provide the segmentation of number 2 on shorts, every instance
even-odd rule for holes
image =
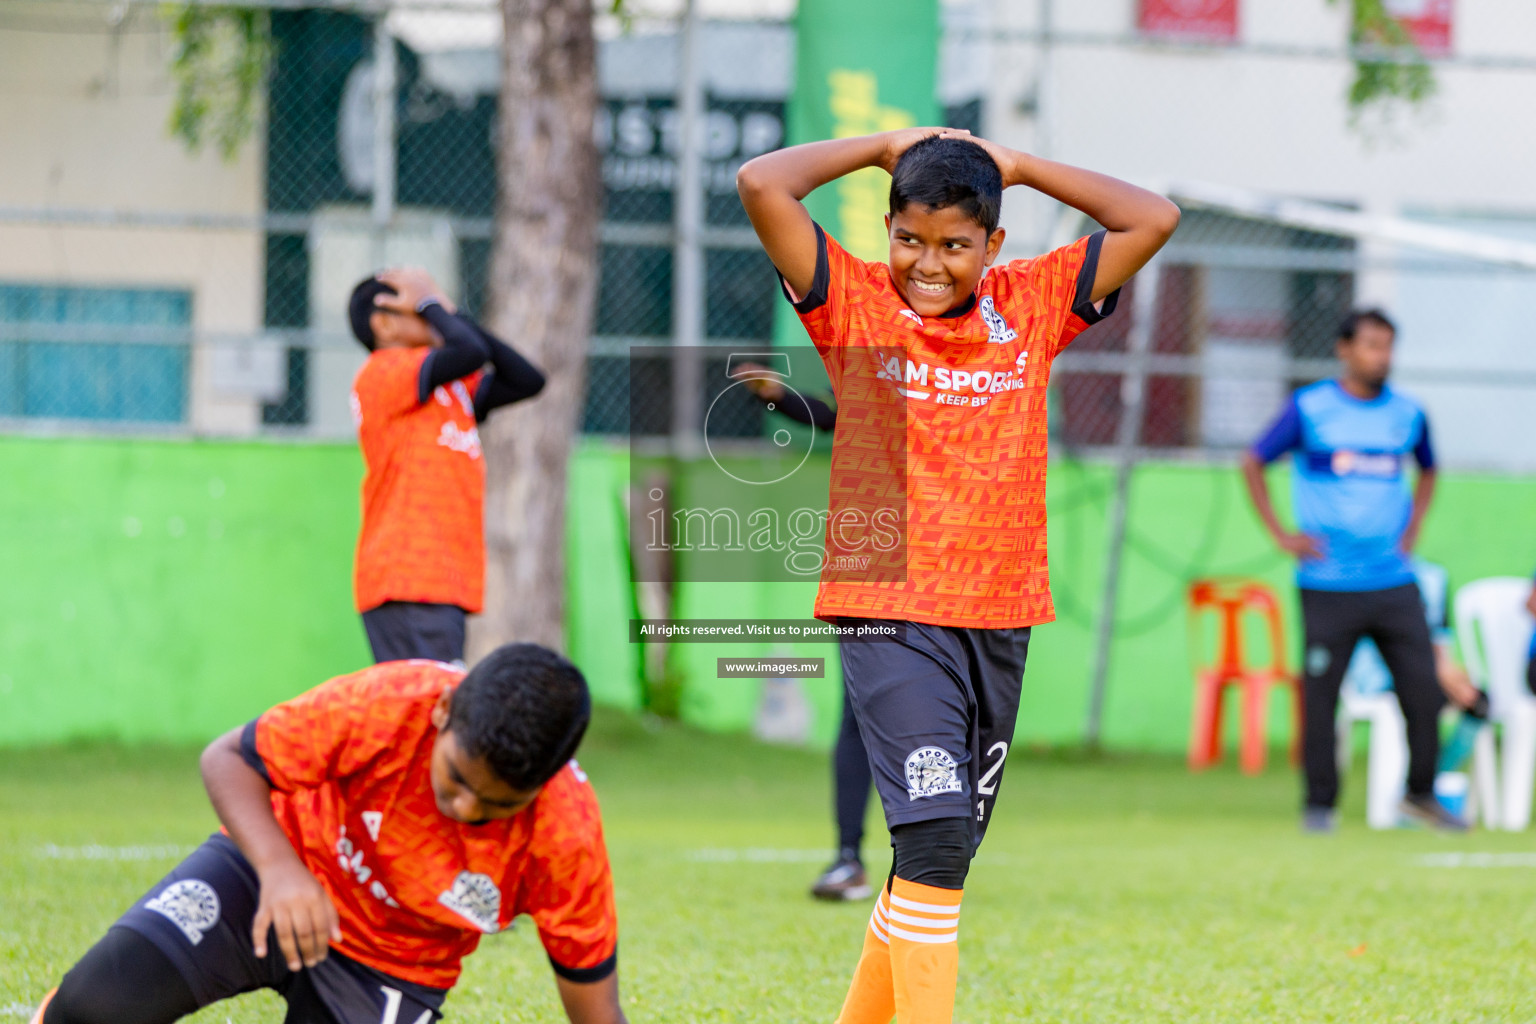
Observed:
[[[995,778],[1002,768],[1007,756],[1008,746],[1006,742],[1000,741],[993,744],[987,752],[987,756],[996,755],[996,760],[978,780],[977,789],[979,795],[977,811],[977,816],[980,820],[985,817],[985,798],[995,795],[997,785]]]

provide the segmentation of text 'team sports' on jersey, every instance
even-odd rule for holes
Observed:
[[[892,619],[958,627],[1016,628],[1053,620],[1046,553],[1047,389],[1053,360],[1078,334],[1113,311],[1118,291],[1096,309],[1091,299],[1103,231],[1047,254],[988,269],[971,300],[943,317],[921,317],[904,302],[886,264],[856,259],[817,226],[818,262],[811,291],[794,305],[828,369],[838,406],[833,449],[826,560],[815,609],[818,616]],[[899,543],[882,548],[881,537],[899,537]]]
[[[321,882],[339,913],[342,941],[334,946],[343,954],[397,978],[437,988],[450,988],[482,936],[506,929],[517,915],[530,914],[557,974],[585,983],[606,977],[616,966],[617,928],[612,884],[597,801],[583,772],[571,761],[550,780],[528,808],[509,818],[474,826],[457,822],[439,812],[428,772],[436,731],[429,716],[442,691],[464,677],[461,671],[433,661],[388,662],[337,678],[268,711],[245,727],[241,747],[245,759],[271,783],[273,812],[309,871]]]
[[[355,558],[354,593],[357,609],[364,612],[388,601],[452,604],[472,613],[482,610],[485,568],[483,525],[484,465],[474,409],[474,396],[481,377],[480,371],[435,389],[426,402],[419,402],[420,373],[431,347],[381,349],[372,353],[355,378],[351,399],[365,465],[362,493],[362,524]]]
[[[1293,498],[1298,529],[1318,540],[1323,557],[1298,561],[1297,584],[1304,589],[1339,591],[1374,591],[1403,585],[1415,581],[1412,562],[1400,543],[1411,516],[1412,500],[1405,469],[1410,454],[1425,471],[1436,466],[1427,418],[1418,402],[1386,386],[1375,399],[1363,400],[1348,393],[1337,381],[1325,380],[1296,390],[1267,432],[1253,445],[1253,454],[1266,464],[1294,451]]]

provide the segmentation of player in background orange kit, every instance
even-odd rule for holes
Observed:
[[[466,614],[482,610],[485,558],[483,527],[484,466],[477,426],[496,408],[538,394],[545,377],[518,353],[455,310],[431,276],[418,268],[386,271],[359,284],[351,297],[349,314],[354,334],[372,352],[355,379],[351,400],[367,472],[362,486],[362,524],[356,552],[354,591],[376,662],[419,657],[454,663],[463,661]]]
[[[1046,391],[1052,359],[1079,333],[1113,311],[1118,289],[1158,251],[1176,229],[1180,212],[1168,200],[1110,177],[1040,159],[953,130],[922,128],[796,146],[754,158],[736,179],[745,209],[829,372],[837,402],[827,546],[815,614],[838,622],[844,678],[892,835],[893,875],[879,895],[841,1015],[842,1024],[950,1024],[955,996],[961,890],[993,804],[1016,718],[1030,627],[1054,619],[1045,554]],[[801,200],[815,188],[868,166],[890,171],[889,265],[857,260],[813,222]],[[1082,211],[1107,229],[1040,257],[992,267],[1005,237],[998,224],[1002,190],[1015,184],[1030,187]],[[894,565],[840,555],[880,549],[879,534],[868,535],[869,495],[884,479],[903,527]]]
[[[222,999],[260,988],[276,989],[288,1002],[287,1024],[431,1024],[481,936],[506,929],[519,914],[531,915],[553,968],[560,997],[572,1024],[625,1024],[617,996],[617,920],[597,801],[573,756],[590,718],[590,696],[581,673],[560,655],[534,644],[510,644],[495,650],[468,673],[429,661],[390,662],[325,682],[213,742],[202,755],[202,776],[223,827],[126,912],[45,999],[32,1024],[166,1024]]]

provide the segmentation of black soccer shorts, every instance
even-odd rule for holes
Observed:
[[[990,821],[1017,718],[1030,628],[996,629],[948,627],[917,623],[843,618],[838,621],[844,681],[869,757],[888,827],[941,818],[966,818],[972,822],[973,850],[979,846]],[[872,635],[856,636],[861,625]],[[883,626],[887,636],[875,634]]]
[[[362,613],[361,618],[376,663],[399,660],[422,659],[464,664],[467,612],[456,605],[413,602],[389,601]]]
[[[448,992],[395,978],[332,951],[314,967],[290,972],[272,932],[265,958],[256,958],[250,934],[258,902],[258,883],[255,871],[230,838],[216,833],[185,859],[120,918],[114,927],[127,928],[147,939],[171,960],[201,1007],[238,994],[264,988],[275,990],[289,1003],[285,1024],[433,1024]]]

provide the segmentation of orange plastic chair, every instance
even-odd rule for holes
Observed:
[[[1291,756],[1294,763],[1299,755],[1302,718],[1301,692],[1298,678],[1286,668],[1286,646],[1278,602],[1272,588],[1255,580],[1236,579],[1232,580],[1196,580],[1188,590],[1192,657],[1196,659],[1194,704],[1187,762],[1192,770],[1204,769],[1220,759],[1222,711],[1227,688],[1238,687],[1242,694],[1240,765],[1246,775],[1262,771],[1267,756],[1266,723],[1270,689],[1278,685],[1292,688],[1295,724]],[[1244,618],[1250,615],[1259,615],[1268,629],[1272,662],[1266,666],[1249,665],[1244,651]],[[1202,616],[1213,613],[1218,621],[1214,662],[1204,666],[1198,629]]]

